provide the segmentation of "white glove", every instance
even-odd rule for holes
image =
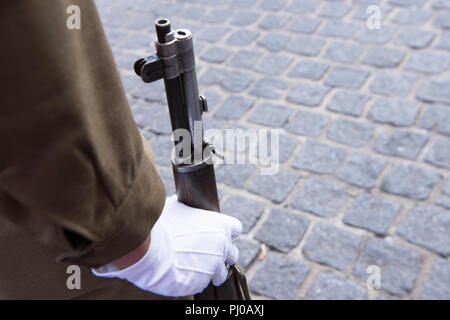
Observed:
[[[166,199],[165,205],[160,217],[152,229],[149,250],[137,263],[121,270],[109,265],[91,271],[97,276],[104,277],[115,277],[128,280],[140,288],[163,296],[186,296],[199,293],[212,281],[214,285],[220,285],[227,279],[228,271],[226,264],[232,265],[236,263],[239,255],[238,249],[232,242],[242,231],[242,226],[239,220],[226,215],[190,207],[178,202],[175,195]]]

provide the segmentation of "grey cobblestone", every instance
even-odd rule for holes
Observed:
[[[445,209],[450,209],[450,197],[444,196],[439,196],[435,202],[436,205],[441,207]]]
[[[247,180],[252,174],[254,170],[254,165],[229,165],[225,164],[217,167],[216,173],[216,179],[218,183],[224,183],[230,186],[238,188],[243,188]]]
[[[320,4],[319,1],[313,0],[293,0],[288,8],[288,12],[301,13],[299,14],[310,12],[314,12],[319,4]]]
[[[422,298],[428,300],[450,300],[450,261],[440,260],[434,264],[431,275],[430,274],[430,279],[425,288],[423,293]]]
[[[255,82],[254,85],[250,88],[249,93],[253,95],[265,98],[272,99],[280,99],[281,95],[280,91],[286,90],[288,88],[288,84],[284,81],[271,78],[263,77]]]
[[[211,27],[206,29],[202,31],[197,35],[196,34],[196,39],[203,41],[208,41],[206,42],[214,43],[218,41],[223,37],[229,32],[229,29],[221,26],[219,27]]]
[[[425,81],[419,90],[417,94],[417,98],[424,101],[429,102],[433,102],[450,104],[450,90],[448,90],[450,84],[450,80],[446,79],[430,79]]]
[[[426,200],[428,197],[433,187],[437,184],[440,179],[439,174],[429,169],[425,169],[408,164],[396,163],[390,170],[382,182],[381,189],[386,192],[417,200]]]
[[[350,225],[366,229],[380,235],[384,235],[387,233],[388,229],[401,209],[401,205],[397,202],[382,199],[371,195],[372,194],[365,193],[357,197],[351,207],[346,213],[343,219],[343,222]]]
[[[333,96],[331,100],[327,105],[327,110],[354,116],[356,117],[361,115],[363,111],[365,106],[370,99],[370,96],[356,92],[352,91],[342,90],[338,90]]]
[[[413,25],[417,26],[417,25],[426,23],[431,17],[433,13],[432,11],[428,9],[410,8],[403,8],[399,10],[398,10],[396,15],[394,16],[393,21],[400,24],[409,25]]]
[[[450,59],[448,55],[437,54],[429,52],[414,52],[410,57],[405,65],[405,69],[413,71],[426,73],[429,74],[438,74],[443,72],[450,67]]]
[[[300,175],[296,173],[282,169],[275,175],[258,175],[250,186],[249,190],[254,193],[269,199],[276,203],[282,202],[292,190],[299,179]]]
[[[330,127],[327,132],[327,137],[332,140],[341,143],[349,145],[355,147],[361,147],[367,144],[372,137],[374,132],[374,124],[359,122],[342,118],[335,121]]]
[[[408,46],[414,49],[421,49],[427,47],[433,40],[435,36],[434,32],[420,30],[409,28],[401,31],[398,36],[396,40],[396,44]]]
[[[255,99],[241,96],[232,95],[226,99],[218,109],[214,115],[221,118],[230,119],[237,119],[241,118],[246,111],[253,105]]]
[[[273,253],[269,253],[257,270],[250,282],[250,287],[253,292],[267,296],[276,299],[295,299],[298,289],[305,279],[310,270],[310,267],[302,261],[284,255]],[[283,272],[278,271],[283,270]]]
[[[309,220],[284,210],[274,209],[260,228],[255,235],[255,239],[265,243],[270,247],[281,252],[287,253],[300,242],[309,224]],[[283,230],[283,232],[279,232],[279,230]]]
[[[318,15],[330,18],[340,18],[346,15],[350,10],[352,8],[350,4],[341,2],[326,2],[322,8],[319,12]]]
[[[427,248],[445,256],[450,256],[450,216],[447,211],[437,210],[427,207],[416,207],[409,211],[406,218],[397,229],[397,233],[408,241],[423,247]]]
[[[250,51],[245,49],[239,51],[230,59],[229,64],[230,65],[235,67],[246,68],[250,69],[254,66],[261,55],[261,53],[254,50]]]
[[[250,240],[240,238],[234,241],[234,243],[239,251],[239,255],[238,262],[239,266],[246,270],[257,257],[260,251],[260,247],[258,243],[258,242]]]
[[[237,26],[246,26],[251,24],[255,22],[260,16],[260,14],[256,12],[248,11],[237,11],[230,20],[230,23]]]
[[[367,28],[360,28],[360,31],[353,37],[357,40],[364,43],[369,43],[378,44],[380,45],[385,43],[392,39],[396,31],[396,28],[392,26],[384,26],[382,29],[378,30],[371,30]]]
[[[278,148],[279,152],[279,159],[280,163],[285,163],[293,152],[296,147],[299,143],[297,139],[293,138],[293,137],[282,134],[280,134],[279,137],[279,144]],[[271,142],[271,135],[270,132],[267,138],[267,143],[261,142],[262,143],[266,145],[268,149],[268,155],[259,155],[259,149],[258,150],[257,152],[260,158],[267,158],[267,156],[276,156],[276,154],[272,155]],[[274,153],[276,153],[276,149],[277,148],[273,149]],[[259,148],[259,144],[258,143],[258,148]]]
[[[350,23],[346,23],[338,21],[329,21],[324,26],[320,31],[320,35],[324,36],[337,37],[346,38],[351,36],[357,30],[357,26],[354,24]]]
[[[370,85],[370,90],[374,93],[389,96],[405,96],[409,93],[414,82],[417,78],[417,76],[410,74],[399,72],[392,72],[382,71],[377,74],[375,78]]]
[[[428,152],[426,156],[425,161],[430,163],[436,166],[445,168],[450,169],[450,138],[439,137]]]
[[[449,50],[450,50],[450,31],[445,31],[447,32],[443,32],[440,38],[438,44],[437,42],[436,48],[440,49]]]
[[[321,174],[333,173],[342,162],[346,154],[344,149],[327,145],[313,140],[308,140],[305,144],[292,164],[293,167],[298,169],[305,170]]]
[[[326,86],[314,84],[304,83],[299,82],[293,86],[291,90],[287,96],[287,100],[297,104],[300,104],[312,107],[319,105],[322,101],[327,93],[329,92],[330,88]]]
[[[294,66],[291,70],[288,75],[292,77],[307,78],[307,79],[316,80],[320,79],[323,75],[328,69],[329,65],[325,63],[317,62],[309,60],[302,60]]]
[[[416,159],[424,146],[428,140],[428,136],[424,134],[417,132],[409,130],[402,130],[398,129],[391,133],[392,134],[384,133],[380,134],[380,135],[375,142],[374,146],[374,150],[379,153],[392,156],[396,156],[401,157],[412,160]]]
[[[299,54],[307,56],[315,56],[319,53],[321,48],[325,45],[325,41],[319,38],[309,37],[300,36],[300,37],[295,38],[287,48],[288,51]]]
[[[292,110],[282,105],[278,105],[271,103],[267,102],[259,105],[248,118],[249,121],[252,122],[271,127],[275,127],[277,128],[281,127],[285,124],[292,113]]]
[[[450,29],[450,13],[446,12],[440,12],[438,13],[437,13],[433,21],[433,25],[440,28],[445,29]]]
[[[448,178],[444,184],[442,188],[442,193],[449,195],[450,195],[450,178]]]
[[[320,23],[319,19],[312,18],[310,17],[305,16],[301,18],[303,19],[294,19],[290,25],[288,30],[295,32],[299,32],[308,34],[312,33],[316,30]]]
[[[271,11],[278,11],[284,7],[287,1],[285,0],[263,0],[260,5],[260,8],[264,10]]]
[[[308,136],[319,136],[325,127],[329,122],[329,118],[319,113],[315,113],[306,111],[298,111],[292,120],[285,125],[284,128],[289,131],[296,134]]]
[[[277,75],[283,73],[286,68],[290,65],[294,58],[279,54],[268,54],[263,57],[255,67],[255,70],[269,75]]]
[[[362,86],[366,80],[369,75],[369,72],[365,70],[346,67],[336,66],[330,72],[325,80],[325,84],[330,86],[337,87],[343,87],[356,89]]]
[[[204,52],[200,55],[200,58],[207,61],[217,63],[221,63],[225,61],[231,54],[232,53],[230,50],[220,47],[215,46],[217,47],[211,47]]]
[[[258,37],[259,33],[255,31],[242,29],[244,30],[240,30],[236,31],[229,36],[226,42],[228,45],[235,46],[246,46]]]
[[[371,65],[382,68],[390,68],[397,67],[402,61],[406,55],[406,51],[397,49],[390,48],[376,47],[372,47],[367,53],[361,62]]]
[[[338,228],[323,222],[319,222],[314,227],[303,248],[303,252],[306,258],[321,264],[327,265],[339,270],[343,271],[349,268],[355,260],[357,256],[359,248],[362,242],[362,237],[347,231]]]
[[[262,29],[265,30],[270,30],[283,28],[288,22],[290,19],[288,16],[275,14],[269,14],[264,18],[258,26]]]
[[[367,295],[366,290],[364,287],[350,280],[328,271],[321,271],[308,292],[306,298],[314,300],[361,300],[365,299]]]
[[[330,217],[335,216],[347,200],[347,197],[344,188],[321,178],[314,177],[310,177],[305,182],[300,192],[296,195],[291,204],[294,208],[318,215],[322,217]]]
[[[258,45],[267,49],[274,52],[283,50],[286,45],[289,41],[291,37],[283,33],[272,32],[268,32],[259,40]]]
[[[421,256],[416,250],[377,238],[372,238],[367,243],[355,266],[353,274],[365,282],[368,276],[367,272],[367,267],[374,265],[379,267],[381,272],[381,279],[380,284],[382,289],[394,295],[403,296],[412,290],[419,273],[421,264]]]
[[[341,167],[337,170],[336,175],[339,179],[349,183],[356,186],[364,188],[370,188],[374,187],[376,181],[381,172],[387,163],[385,160],[377,158],[367,154],[359,153],[354,153],[349,156]]]
[[[368,118],[377,122],[390,124],[396,126],[408,126],[412,125],[415,121],[418,115],[420,110],[420,106],[414,103],[409,102],[395,99],[377,99],[368,114]]]
[[[327,47],[326,54],[329,59],[339,62],[346,63],[354,63],[358,58],[361,55],[363,47],[358,44],[351,44],[343,42],[333,42]]]
[[[243,233],[248,233],[255,224],[261,215],[265,207],[263,203],[259,202],[240,196],[231,196],[223,202],[221,209],[223,213],[234,217],[240,220],[242,224],[243,229]]]

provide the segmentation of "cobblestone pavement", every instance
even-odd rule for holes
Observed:
[[[281,128],[280,145],[281,170],[275,176],[262,176],[255,165],[219,166],[217,172],[223,212],[241,218],[245,231],[238,243],[241,253],[240,262],[247,271],[252,292],[257,298],[295,299],[450,299],[450,0],[327,1],[305,0],[221,0],[159,1],[105,0],[96,1],[124,83],[136,121],[152,145],[161,175],[170,194],[174,190],[169,160],[171,144],[169,138],[170,129],[162,82],[144,86],[131,71],[135,59],[154,51],[153,22],[158,15],[171,19],[175,28],[188,28],[193,32],[199,72],[200,91],[208,98],[210,111],[205,121],[208,128],[262,128],[270,126]],[[379,6],[382,16],[381,30],[368,30],[366,9],[372,4]],[[381,290],[368,289],[366,281],[373,271],[371,265],[379,266],[381,273]],[[266,256],[259,254],[264,246],[268,249]]]

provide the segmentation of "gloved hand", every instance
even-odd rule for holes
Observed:
[[[164,296],[186,296],[201,292],[212,281],[214,285],[220,285],[227,279],[228,273],[225,263],[231,265],[236,263],[239,255],[238,249],[232,242],[242,231],[242,226],[239,220],[226,215],[190,207],[178,202],[175,195],[167,198],[161,215],[151,231],[149,250],[138,262],[124,269],[120,270],[109,265],[93,270],[94,275],[102,277],[115,277],[128,280],[142,289]]]

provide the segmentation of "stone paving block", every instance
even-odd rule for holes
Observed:
[[[255,70],[265,74],[272,75],[278,75],[284,72],[289,65],[290,65],[293,60],[293,58],[289,56],[279,54],[275,54],[269,53],[262,58],[255,66]]]
[[[283,50],[286,45],[289,41],[291,37],[283,33],[275,32],[268,32],[258,41],[258,45],[265,48],[270,51],[274,52]]]
[[[322,101],[330,89],[329,87],[317,84],[312,84],[299,82],[294,84],[291,89],[286,98],[289,101],[298,104],[309,106],[311,107],[318,106]]]
[[[248,121],[259,124],[263,125],[277,128],[281,127],[285,124],[292,113],[292,110],[283,105],[278,105],[268,102],[264,102],[256,107],[248,118]]]
[[[279,162],[282,163],[286,162],[293,152],[299,143],[299,141],[293,137],[281,134],[279,135],[279,139],[277,144],[276,144],[278,148],[272,148],[272,135],[269,131],[267,138],[267,143],[263,140],[258,141],[258,148],[257,153],[259,159],[270,159],[271,157],[274,162],[278,158]],[[264,153],[264,151],[259,149],[261,147],[260,144],[264,144],[267,148],[267,153]],[[274,144],[277,141],[274,139]]]
[[[231,0],[229,7],[231,9],[237,8],[244,9],[248,9],[254,6],[255,5],[255,1],[253,0]]]
[[[346,160],[342,166],[337,170],[336,175],[339,179],[349,183],[356,186],[364,188],[370,188],[374,187],[377,179],[388,162],[379,158],[374,157],[368,154],[358,153],[352,153]]]
[[[199,20],[201,16],[203,16],[205,12],[204,8],[203,8],[199,6],[186,6],[179,14],[180,17],[184,18],[198,21]]]
[[[252,292],[276,299],[295,299],[298,290],[304,281],[310,270],[310,267],[305,263],[300,260],[276,253],[269,253],[258,268],[250,281],[250,288]],[[278,271],[283,270],[283,272]]]
[[[269,14],[259,23],[258,27],[264,30],[268,30],[279,29],[283,28],[288,22],[290,19],[290,17],[286,15],[274,14]]]
[[[236,52],[234,56],[232,57],[228,63],[230,66],[242,68],[246,68],[250,69],[253,68],[257,61],[261,56],[261,53],[254,50],[247,50],[243,49],[245,50],[240,50]]]
[[[300,36],[293,39],[290,44],[287,48],[287,50],[293,53],[299,54],[307,56],[315,56],[319,53],[321,48],[325,45],[325,41],[319,38],[311,37]]]
[[[372,11],[368,13],[367,11],[368,5],[373,4],[374,4],[374,1],[370,1],[366,3],[359,5],[352,16],[352,19],[356,20],[360,20],[366,22],[371,15],[373,15],[373,11]],[[392,6],[388,4],[380,3],[376,3],[376,4],[380,10],[380,14],[381,18],[385,17],[393,10],[393,6]],[[378,0],[375,2],[379,2]]]
[[[424,289],[422,296],[422,299],[429,300],[450,300],[450,262],[443,260],[438,260],[434,265],[428,282]]]
[[[309,12],[314,12],[319,4],[320,4],[320,1],[314,0],[293,0],[290,5],[287,9],[288,12],[300,13],[301,14]]]
[[[413,125],[419,113],[420,109],[420,105],[410,102],[401,100],[393,99],[379,99],[374,102],[372,107],[367,116],[370,119],[377,122],[389,124],[396,126],[408,126]]]
[[[216,181],[219,183],[224,183],[230,186],[238,188],[243,188],[246,182],[250,177],[254,171],[255,166],[250,164],[224,164],[218,166],[216,172]]]
[[[230,15],[230,11],[225,9],[212,9],[210,12],[205,15],[202,16],[201,20],[205,22],[212,23],[220,24],[223,23],[229,19]]]
[[[427,31],[410,28],[401,31],[396,39],[395,44],[403,45],[408,46],[414,49],[421,49],[427,47],[433,40],[435,36],[434,32]]]
[[[259,33],[255,31],[245,29],[241,29],[234,32],[230,35],[226,41],[226,44],[233,46],[247,46],[258,37]]]
[[[378,47],[371,47],[363,59],[362,62],[366,64],[371,65],[382,68],[393,68],[398,66],[402,61],[406,55],[406,51],[398,49]]]
[[[256,21],[257,21],[260,16],[261,15],[257,12],[249,11],[237,11],[232,17],[230,20],[230,24],[238,26],[246,26],[252,24]]]
[[[306,111],[298,111],[292,120],[287,123],[284,128],[289,131],[296,134],[308,136],[319,136],[325,127],[329,122],[329,117],[325,115],[319,113],[315,113]]]
[[[450,195],[450,178],[448,178],[444,184],[441,191],[445,194]]]
[[[254,78],[250,73],[241,71],[230,71],[225,73],[223,78],[220,84],[226,90],[232,92],[240,92],[245,90],[252,82]]]
[[[158,165],[167,166],[171,166],[171,154],[173,147],[173,143],[171,140],[169,135],[162,135],[158,136],[150,142],[151,147],[154,155],[155,161]]]
[[[143,83],[141,80],[138,85],[131,93],[133,97],[144,99],[150,101],[160,101],[162,100],[164,95],[165,95],[164,83],[162,81],[158,81],[150,83]]]
[[[414,82],[418,77],[415,75],[396,71],[392,72],[382,71],[377,74],[375,78],[370,85],[371,92],[387,96],[405,96],[409,93]]]
[[[296,246],[297,246],[306,231],[309,224],[309,220],[298,215],[289,212],[285,210],[273,209],[269,215],[255,235],[255,239],[264,243],[278,251],[286,253]]]
[[[389,26],[384,26],[378,30],[376,29],[360,28],[358,32],[355,34],[354,38],[359,41],[363,43],[371,43],[380,45],[384,44],[393,38],[397,28],[391,25],[387,25]]]
[[[447,89],[450,87],[450,80],[443,78],[445,79],[427,79],[422,85],[419,90],[417,94],[417,98],[423,101],[428,102],[433,102],[450,104],[450,90]]]
[[[441,196],[437,198],[435,202],[436,205],[446,209],[450,209],[450,197],[445,196]]]
[[[255,100],[254,98],[250,98],[242,96],[232,95],[225,100],[215,113],[216,117],[228,119],[232,119],[236,120],[241,118],[245,113],[253,104]]]
[[[247,270],[252,263],[257,257],[260,252],[260,246],[256,241],[244,239],[243,238],[239,238],[232,242],[235,244],[239,251],[239,256],[238,260],[239,268],[240,266],[243,270]]]
[[[347,38],[354,34],[354,33],[357,29],[357,25],[356,24],[337,21],[332,20],[332,21],[327,22],[320,31],[319,35],[330,37],[336,37]]]
[[[405,218],[397,228],[397,234],[398,234],[410,242],[431,250],[444,256],[450,256],[450,215],[448,211],[434,209],[429,207],[417,206],[410,210]]]
[[[389,4],[390,3],[394,5],[409,7],[410,6],[422,6],[423,4],[426,0],[389,0]]]
[[[333,42],[327,47],[326,54],[327,58],[338,62],[347,63],[354,63],[362,53],[363,46],[357,44],[341,42]]]
[[[398,129],[390,134],[386,133],[381,133],[375,142],[373,148],[375,151],[379,153],[396,157],[400,157],[412,160],[416,159],[428,140],[428,135],[410,130],[402,130]]]
[[[254,193],[271,200],[276,203],[281,203],[293,189],[301,176],[297,173],[280,168],[278,172],[274,175],[258,175],[249,186],[249,190]]]
[[[361,147],[365,145],[369,142],[372,137],[374,133],[374,125],[369,123],[359,122],[347,119],[341,118],[335,121],[330,127],[327,132],[327,138],[334,141],[345,144],[355,147]]]
[[[344,271],[351,267],[356,258],[363,239],[362,236],[343,230],[324,222],[318,222],[313,228],[311,234],[309,235],[303,248],[303,253],[307,259],[311,260],[317,263],[327,265],[339,270]]]
[[[353,226],[366,229],[380,235],[386,235],[388,229],[398,214],[401,208],[401,204],[400,203],[372,196],[371,194],[366,193],[357,197],[350,208],[346,213],[343,219],[344,223]]]
[[[403,9],[397,10],[397,14],[393,17],[393,22],[400,24],[417,26],[425,23],[432,17],[433,11],[428,9],[418,8],[401,8]]]
[[[259,6],[261,9],[269,11],[278,11],[282,9],[285,5],[287,1],[285,0],[263,0]]]
[[[231,54],[233,52],[229,50],[221,47],[215,46],[211,46],[213,47],[210,47],[200,55],[200,59],[202,59],[209,62],[220,63],[224,62]]]
[[[136,106],[132,109],[133,117],[137,125],[141,128],[145,128],[154,125],[157,119],[158,121],[163,120],[163,116],[169,116],[165,107],[158,103],[150,103],[141,101],[136,104]]]
[[[430,169],[426,169],[403,163],[395,163],[392,167],[382,182],[381,186],[381,190],[390,193],[416,200],[426,200],[429,196],[433,187],[440,181],[440,175],[436,172]]]
[[[292,164],[293,167],[298,169],[305,170],[321,174],[334,173],[343,160],[346,154],[345,150],[341,148],[332,146],[312,140],[308,140],[304,145]]]
[[[446,50],[450,50],[450,31],[447,31],[442,33],[436,46],[436,48]]]
[[[288,88],[288,84],[284,81],[277,79],[265,77],[261,77],[263,78],[258,79],[250,89],[249,93],[256,96],[271,99],[280,99],[281,95],[280,91],[284,91]]]
[[[446,71],[450,66],[450,57],[447,55],[437,54],[429,52],[414,52],[410,57],[405,65],[405,69],[413,71],[420,72],[428,74],[438,74]]]
[[[342,87],[356,89],[361,87],[364,83],[369,75],[369,72],[365,70],[340,66],[335,66],[329,73],[325,80],[325,84],[334,87]]]
[[[363,111],[365,106],[370,99],[370,96],[356,92],[352,91],[344,90],[337,90],[326,107],[328,110],[344,114],[351,115],[356,117],[361,115]]]
[[[364,287],[348,279],[342,277],[332,272],[326,271],[320,272],[306,296],[307,299],[316,300],[362,300],[367,298],[367,293]]]
[[[432,7],[436,9],[450,9],[450,2],[447,0],[434,0],[432,4]]]
[[[366,244],[354,268],[353,275],[365,282],[370,275],[367,272],[367,268],[374,265],[380,267],[380,283],[381,289],[397,296],[403,296],[410,292],[413,288],[419,273],[421,266],[421,256],[417,251],[408,247],[392,242],[378,238],[372,238]]]
[[[314,32],[316,30],[320,23],[320,19],[318,19],[306,16],[303,16],[302,19],[294,19],[290,25],[289,26],[289,31],[298,32],[309,34]]]
[[[322,217],[329,217],[336,216],[341,208],[348,199],[345,188],[323,179],[311,175],[305,182],[301,190],[294,198],[291,204],[294,208],[318,215]]]
[[[425,161],[439,167],[450,169],[450,139],[448,138],[441,137],[437,139],[428,152],[426,156]]]
[[[341,18],[345,16],[351,9],[352,7],[353,6],[348,3],[342,2],[325,2],[321,9],[318,13],[319,16],[322,16],[330,18]]]
[[[218,41],[225,35],[229,32],[229,28],[226,28],[222,26],[218,27],[216,27],[212,26],[204,29],[196,35],[195,40],[208,41],[206,42],[214,43]],[[198,49],[196,48],[195,48],[197,53]]]
[[[290,69],[292,70],[287,74],[291,77],[304,78],[314,80],[319,80],[323,75],[329,68],[329,64],[324,63],[311,60],[302,60]]]
[[[225,200],[221,205],[221,209],[222,213],[226,214],[239,219],[242,224],[243,229],[242,233],[248,233],[255,224],[260,217],[265,207],[264,203],[257,201],[251,200],[247,198],[241,196],[233,195]]]
[[[433,26],[444,29],[450,29],[450,13],[442,11],[437,13],[433,21]]]

